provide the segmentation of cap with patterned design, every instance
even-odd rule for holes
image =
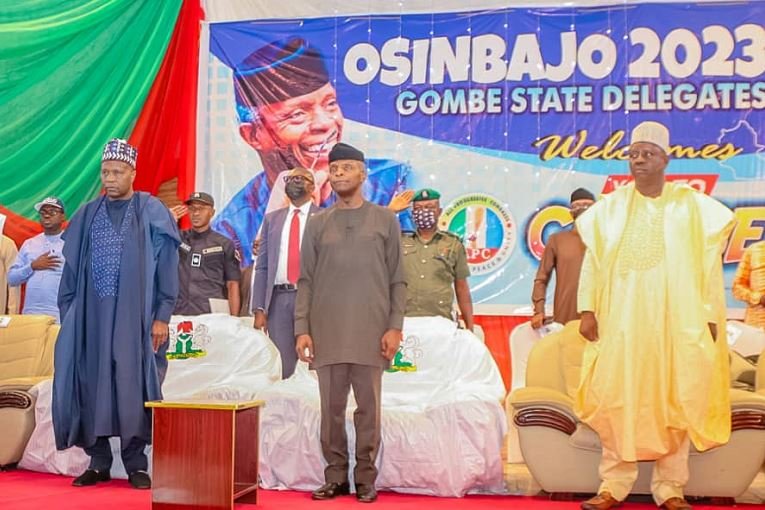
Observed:
[[[102,155],[102,162],[107,161],[121,161],[127,163],[135,169],[136,165],[138,150],[124,139],[112,138],[104,147]]]

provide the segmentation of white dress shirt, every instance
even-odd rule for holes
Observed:
[[[286,284],[293,283],[288,280],[287,275],[289,239],[291,225],[295,209],[299,211],[298,216],[299,220],[300,244],[302,245],[303,236],[312,202],[310,200],[298,208],[291,204],[284,223],[281,238],[277,267],[275,275],[274,285]]]

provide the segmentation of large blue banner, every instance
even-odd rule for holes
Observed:
[[[571,223],[567,208],[570,191],[583,186],[597,195],[629,181],[625,149],[632,129],[642,121],[657,121],[669,127],[672,159],[667,173],[711,194],[736,210],[738,223],[725,254],[727,285],[746,245],[762,238],[765,215],[765,118],[765,4],[754,2],[730,4],[649,4],[593,8],[511,9],[477,12],[251,21],[210,24],[208,59],[202,59],[203,76],[198,182],[212,191],[220,203],[215,228],[235,238],[249,262],[249,248],[267,211],[284,205],[281,173],[298,164],[313,169],[320,187],[315,200],[325,206],[334,200],[326,182],[327,152],[339,140],[359,146],[367,154],[370,172],[366,192],[369,199],[384,204],[403,189],[427,186],[442,192],[442,226],[464,236],[472,272],[471,287],[475,302],[493,305],[529,305],[531,285],[547,236]]]

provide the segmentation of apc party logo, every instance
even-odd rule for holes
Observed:
[[[459,197],[447,206],[439,221],[440,228],[448,230],[462,238],[465,245],[469,267],[473,276],[488,274],[507,262],[515,247],[517,239],[517,228],[515,220],[505,205],[492,196],[481,193],[474,193]]]

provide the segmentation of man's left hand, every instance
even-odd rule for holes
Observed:
[[[154,352],[157,352],[159,348],[162,344],[168,340],[169,336],[169,330],[168,323],[157,320],[154,320],[152,326],[151,332]]]
[[[708,325],[713,341],[717,341],[717,325],[714,323],[708,323]]]
[[[387,360],[392,360],[398,350],[402,340],[402,334],[401,330],[393,329],[388,329],[383,336],[381,342],[381,353]]]

